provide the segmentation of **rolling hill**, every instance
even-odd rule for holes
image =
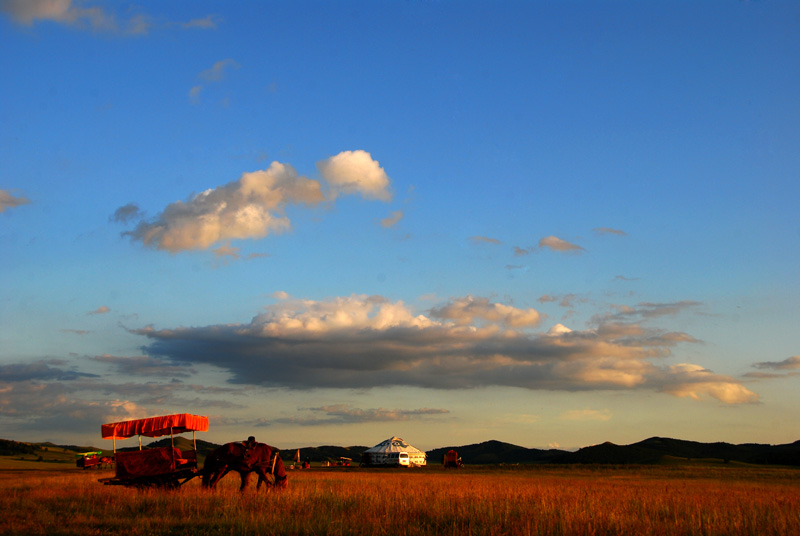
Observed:
[[[779,445],[757,444],[704,443],[661,437],[653,437],[628,445],[618,445],[608,442],[582,448],[574,452],[553,449],[547,450],[523,447],[494,440],[468,445],[437,448],[426,452],[430,466],[439,464],[448,450],[456,450],[466,465],[527,464],[647,464],[713,461],[720,463],[735,462],[753,464],[800,466],[800,441]],[[70,445],[58,445],[51,443],[29,443],[0,439],[0,456],[43,456],[50,459],[57,453],[65,454],[67,458],[74,459],[74,453],[101,449],[108,455],[111,449]],[[299,447],[300,459],[317,463],[326,461],[333,462],[342,457],[350,458],[356,466],[367,446],[353,446],[345,447],[328,445],[315,447]],[[201,460],[220,445],[197,439],[197,450]],[[192,449],[192,439],[179,436],[174,438],[174,445],[184,450]],[[280,457],[288,463],[294,458],[298,448],[280,450]],[[143,445],[147,447],[169,446],[171,442],[169,437]],[[117,450],[135,450],[137,446]]]

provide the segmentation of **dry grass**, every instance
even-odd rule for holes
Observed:
[[[650,467],[600,468],[539,466],[504,470],[472,469],[449,471],[433,468],[414,470],[315,469],[290,473],[290,489],[279,493],[255,493],[255,478],[243,495],[238,492],[238,478],[229,475],[213,493],[202,489],[197,478],[176,491],[140,490],[99,484],[97,478],[111,474],[95,471],[26,471],[0,470],[0,534],[297,534],[418,535],[521,534],[605,535],[620,534],[698,535],[777,535],[800,534],[800,471],[792,469],[756,468]]]

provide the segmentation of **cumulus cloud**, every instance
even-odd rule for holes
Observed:
[[[244,173],[237,180],[192,196],[187,200],[172,203],[153,219],[141,221],[134,229],[123,234],[150,247],[174,253],[187,250],[207,249],[218,243],[239,239],[257,239],[287,231],[292,226],[284,210],[291,205],[314,206],[326,200],[321,183],[300,175],[291,165],[275,161],[265,170]],[[325,175],[335,181],[330,186],[334,198],[342,193],[362,193],[368,198],[382,198],[388,184],[374,177],[376,163],[365,151],[348,151],[328,160],[334,162],[322,166]],[[139,213],[131,204],[117,210],[116,219],[128,218]],[[230,254],[233,250],[222,250],[221,254]],[[382,169],[378,168],[384,179],[388,179]],[[348,172],[353,181],[347,183]]]
[[[471,324],[481,321],[485,321],[510,327],[532,327],[538,325],[542,319],[539,312],[531,308],[524,310],[498,303],[492,303],[486,298],[468,296],[451,301],[443,306],[431,309],[431,317],[454,321],[458,324]]]
[[[752,402],[758,397],[731,378],[706,372],[701,366],[694,369],[658,366],[654,361],[671,355],[673,347],[695,341],[691,336],[632,324],[609,323],[585,330],[571,330],[565,326],[555,326],[544,334],[533,331],[541,319],[534,309],[519,309],[478,297],[455,298],[431,311],[429,315],[417,314],[405,304],[377,296],[356,295],[320,301],[286,298],[254,317],[250,323],[159,329],[148,327],[132,331],[149,338],[146,353],[179,363],[206,363],[229,370],[233,383],[302,389],[325,388],[366,388],[384,386],[412,386],[440,389],[465,389],[486,386],[499,386],[568,391],[606,389],[646,389],[695,398],[705,394],[727,403]]]
[[[584,248],[575,244],[563,240],[554,236],[548,236],[541,239],[538,244],[540,248],[548,248],[555,251],[564,252],[572,251],[577,252],[584,251]]]
[[[30,203],[30,200],[25,197],[21,195],[15,196],[9,191],[0,189],[0,213],[4,212],[7,209]]]
[[[670,367],[663,375],[663,385],[661,391],[681,397],[689,397],[697,400],[704,396],[709,396],[725,403],[731,404],[750,403],[758,401],[758,395],[749,390],[732,378],[716,374],[698,365],[690,364],[678,364]]]
[[[104,314],[110,312],[110,308],[106,306],[101,306],[96,309],[86,314],[89,315]]]
[[[124,234],[148,246],[172,252],[195,249],[205,249],[218,242],[234,239],[261,238],[271,233],[281,233],[290,228],[290,221],[282,211],[290,204],[314,205],[323,201],[319,182],[298,175],[291,165],[273,162],[267,170],[243,173],[239,180],[231,182],[223,186],[194,195],[185,202],[180,201],[170,204],[153,220],[140,222],[135,229]]]
[[[331,199],[335,199],[339,194],[358,194],[367,199],[373,199],[387,202],[391,200],[390,179],[378,161],[374,160],[368,152],[361,150],[344,151],[330,158],[317,162],[316,166],[323,177],[328,183],[331,190],[330,195]]]

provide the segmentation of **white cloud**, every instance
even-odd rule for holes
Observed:
[[[533,308],[521,309],[498,303],[492,303],[486,298],[475,298],[471,296],[457,299],[441,307],[435,308],[430,312],[433,317],[454,321],[459,324],[470,324],[480,320],[504,325],[510,327],[532,327],[538,325],[541,320],[541,314]]]
[[[243,174],[238,180],[193,196],[186,202],[176,202],[169,205],[154,220],[140,222],[135,229],[124,234],[149,246],[172,252],[196,249],[205,249],[218,242],[235,239],[262,238],[271,233],[281,233],[290,228],[290,222],[282,210],[289,204],[315,205],[323,200],[319,183],[299,175],[291,165],[274,162],[268,169]]]
[[[317,162],[316,166],[321,174],[328,183],[331,189],[330,198],[334,199],[340,194],[360,194],[366,199],[374,199],[387,202],[392,200],[389,177],[377,161],[372,159],[370,153],[361,150],[344,151],[330,158]]]
[[[684,363],[670,366],[662,391],[680,397],[688,397],[697,400],[706,395],[728,404],[750,403],[758,401],[758,395],[749,390],[732,378],[715,374],[698,365]]]
[[[291,205],[315,206],[325,200],[321,183],[298,174],[293,166],[275,161],[268,169],[243,173],[239,180],[193,195],[186,201],[172,203],[153,219],[140,222],[133,230],[122,234],[151,247],[176,253],[181,251],[207,249],[218,243],[238,239],[256,239],[287,231],[292,225],[284,210]],[[360,156],[348,156],[325,168],[337,182],[330,187],[338,193],[366,193],[382,197],[379,190],[386,191],[383,181],[366,179],[362,168],[371,168],[364,158],[377,165],[364,151],[355,151]],[[140,214],[133,204],[117,209],[114,218],[119,222]],[[228,245],[216,249],[219,254],[228,255],[236,251]],[[351,186],[344,186],[347,173],[353,173]]]
[[[103,314],[110,312],[110,308],[106,306],[101,306],[96,309],[86,314],[90,315]]]
[[[30,200],[23,196],[15,196],[10,192],[6,190],[0,189],[0,213],[4,212],[7,209],[30,203]]]

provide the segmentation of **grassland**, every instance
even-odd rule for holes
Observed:
[[[682,535],[800,535],[800,469],[720,465],[602,466],[472,468],[446,471],[437,467],[410,470],[322,468],[290,472],[290,488],[282,492],[256,492],[254,477],[245,493],[238,493],[238,476],[226,477],[215,492],[202,489],[197,478],[176,491],[142,490],[99,484],[96,479],[114,474],[109,470],[81,470],[63,463],[46,462],[8,463],[14,460],[0,460],[0,534],[81,534],[189,534],[442,535],[611,535],[634,534]]]

